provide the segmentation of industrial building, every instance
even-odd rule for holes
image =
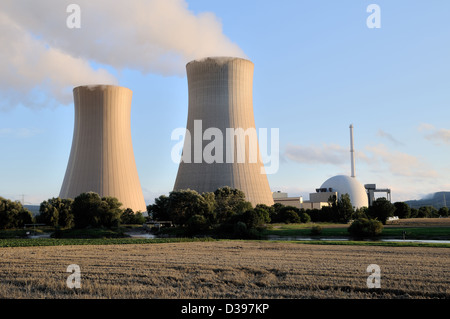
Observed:
[[[244,146],[240,146],[237,140],[233,137],[234,142],[229,150],[224,147],[220,150],[216,148],[214,161],[206,160],[201,154],[211,142],[212,136],[205,140],[201,137],[208,132],[221,132],[223,137],[229,137],[227,129],[241,130],[247,132],[255,129],[255,125],[253,109],[253,80],[254,64],[250,61],[245,59],[232,57],[209,57],[204,59],[192,61],[186,65],[189,97],[188,114],[186,129],[192,135],[201,124],[200,136],[196,136],[191,139],[185,139],[182,156],[173,190],[190,189],[200,192],[212,192],[221,187],[227,186],[238,189],[244,192],[247,200],[254,205],[259,204],[273,205],[272,194],[260,155],[258,140],[249,136],[244,136]],[[183,160],[183,156],[189,154],[193,155],[193,160]],[[244,151],[244,156],[239,159],[239,153]],[[216,135],[214,142],[218,141]]]
[[[90,85],[73,88],[75,116],[73,139],[67,168],[59,196],[63,198],[74,198],[83,192],[94,192],[102,196],[109,196],[116,197],[122,204],[122,208],[130,208],[134,211],[146,212],[146,207],[136,167],[132,144],[130,125],[130,118],[132,91],[128,88],[110,85]]]
[[[350,125],[350,150],[351,172],[351,176],[341,175],[334,176],[328,179],[318,188],[317,188],[315,193],[309,193],[309,201],[304,201],[302,197],[288,197],[286,193],[277,192],[273,193],[274,202],[292,206],[299,208],[310,209],[321,209],[321,207],[329,205],[328,199],[334,195],[338,200],[343,194],[348,194],[350,198],[353,207],[356,209],[364,207],[369,207],[375,199],[375,192],[387,192],[387,198],[390,202],[391,189],[377,189],[375,184],[369,184],[363,185],[356,179],[355,168],[354,143],[353,130],[353,125]]]
[[[274,203],[278,203],[287,206],[292,206],[301,209],[320,209],[325,206],[330,206],[328,201],[330,197],[334,195],[337,196],[337,192],[321,192],[313,193],[309,194],[311,199],[305,201],[302,196],[296,197],[288,197],[287,193],[278,192],[274,192],[273,195]]]

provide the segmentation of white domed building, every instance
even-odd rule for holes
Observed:
[[[357,180],[353,177],[342,175],[338,175],[328,179],[322,184],[321,189],[325,190],[325,189],[329,192],[337,192],[338,199],[340,199],[341,195],[348,194],[354,208],[369,207],[368,196],[364,186]]]

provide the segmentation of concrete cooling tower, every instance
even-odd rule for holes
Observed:
[[[211,57],[201,60],[190,61],[186,66],[189,96],[187,131],[183,148],[183,154],[173,190],[190,189],[200,192],[212,192],[221,187],[227,186],[239,189],[245,193],[246,199],[254,205],[259,204],[273,205],[273,200],[267,177],[260,157],[260,153],[255,126],[253,108],[253,78],[254,64],[249,60],[231,57]]]
[[[131,208],[135,212],[139,211],[146,212],[146,206],[136,168],[132,144],[130,125],[130,117],[132,94],[131,90],[123,87],[107,85],[95,85],[93,86],[81,86],[74,88],[75,120],[73,139],[68,165],[60,193],[60,198],[74,198],[84,192],[95,192],[102,196],[110,196],[115,197],[123,204],[121,208]]]

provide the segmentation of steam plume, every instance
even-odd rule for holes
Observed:
[[[240,48],[229,40],[223,33],[221,21],[213,14],[208,12],[196,14],[189,10],[185,0],[133,0],[121,1],[99,0],[75,0],[81,10],[81,28],[69,29],[65,23],[69,15],[66,11],[67,6],[75,1],[47,0],[34,1],[16,0],[3,0],[0,10],[0,40],[3,44],[0,53],[0,108],[6,108],[21,104],[31,107],[53,104],[70,104],[72,87],[93,83],[110,84],[118,84],[118,80],[112,73],[127,69],[135,69],[145,74],[152,73],[168,76],[185,74],[185,64],[190,61],[208,56],[227,56],[246,57]]]

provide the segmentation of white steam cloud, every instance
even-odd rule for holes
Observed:
[[[0,51],[0,108],[6,108],[21,104],[28,107],[70,103],[72,99],[72,88],[79,85],[92,84],[118,84],[118,80],[107,68],[120,72],[124,69],[135,69],[145,74],[154,73],[166,76],[177,75],[182,77],[185,73],[185,64],[192,60],[210,56],[227,56],[246,57],[240,48],[229,40],[223,33],[221,21],[211,12],[196,14],[189,10],[185,0],[129,0],[125,1],[95,0],[74,0],[70,1],[52,0],[27,1],[23,0],[2,0],[0,11],[0,40],[2,44]],[[71,13],[65,12],[70,3],[76,3],[80,8],[80,28],[68,28],[66,22]],[[94,68],[100,64],[105,68]]]

